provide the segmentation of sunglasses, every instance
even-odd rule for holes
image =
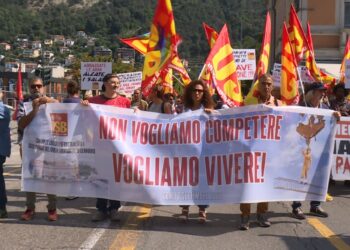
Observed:
[[[205,91],[202,89],[193,89],[192,92],[196,93],[197,92],[202,93]]]
[[[29,86],[32,88],[30,89],[36,89],[36,88],[40,89],[44,86],[42,85],[38,84],[40,85],[33,85]]]

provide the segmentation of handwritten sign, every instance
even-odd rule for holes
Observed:
[[[81,65],[81,89],[86,90],[88,90],[97,89],[97,82],[98,84],[98,89],[102,88],[103,80],[102,82],[103,78],[106,74],[112,73],[112,63],[110,62],[82,62]]]
[[[141,87],[142,77],[142,72],[140,71],[138,72],[134,72],[118,74],[118,76],[120,80],[121,85],[120,86],[120,91],[125,93],[127,96],[131,96],[132,95],[134,90]]]
[[[233,52],[237,69],[238,77],[239,80],[250,80],[254,79],[254,75],[256,70],[256,60],[255,49],[234,49]]]

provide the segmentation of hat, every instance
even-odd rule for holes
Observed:
[[[305,87],[305,94],[312,90],[327,90],[327,88],[320,82],[315,82],[306,86]]]

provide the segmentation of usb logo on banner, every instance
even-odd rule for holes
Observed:
[[[51,113],[50,115],[51,119],[52,129],[52,134],[56,136],[67,136],[68,134],[68,118],[67,113]]]

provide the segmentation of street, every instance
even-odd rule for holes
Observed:
[[[25,194],[20,191],[21,174],[19,148],[15,141],[17,137],[14,123],[11,124],[13,145],[11,158],[7,159],[4,169],[8,199],[8,205],[9,219],[0,219],[0,249],[350,249],[350,188],[339,182],[329,188],[330,194],[334,195],[334,200],[321,205],[330,214],[329,218],[320,218],[309,216],[307,220],[301,221],[291,218],[291,202],[284,202],[270,203],[268,215],[273,225],[269,228],[260,228],[255,222],[255,214],[252,214],[252,223],[249,231],[239,231],[240,217],[239,204],[214,206],[208,207],[208,220],[206,224],[199,224],[197,220],[198,210],[196,206],[190,206],[190,219],[186,224],[178,218],[181,209],[176,206],[155,206],[125,203],[120,210],[121,222],[106,221],[98,223],[91,222],[91,216],[95,209],[95,200],[90,198],[80,198],[73,200],[67,200],[63,197],[58,198],[58,209],[59,219],[55,222],[48,222],[47,217],[47,199],[45,195],[38,195],[36,210],[36,215],[32,221],[26,222],[19,220],[21,214],[25,209]],[[303,210],[307,215],[309,208],[309,202],[303,202]],[[253,204],[252,212],[257,208]]]

